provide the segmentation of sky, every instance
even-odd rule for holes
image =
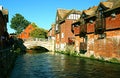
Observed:
[[[9,33],[13,33],[15,32],[14,30],[10,28],[10,24],[11,24],[10,22],[13,16],[17,13],[18,13],[25,17],[25,19],[31,22],[33,22],[37,24],[40,28],[45,28],[43,29],[49,30],[51,28],[51,24],[55,23],[57,9],[66,9],[70,10],[73,9],[80,10],[80,11],[88,9],[88,8],[93,6],[97,6],[101,0],[0,0],[0,5],[2,5],[4,9],[8,9],[9,13],[9,21],[7,25],[7,28]]]

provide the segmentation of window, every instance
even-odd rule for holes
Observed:
[[[89,20],[89,21],[92,25],[93,21],[93,20]]]
[[[113,12],[111,15],[112,18],[115,18],[116,16],[115,12],[114,14]]]
[[[58,20],[58,15],[56,18],[57,22]]]
[[[106,37],[106,33],[102,33],[104,34],[99,34],[98,37],[98,39],[104,39]]]
[[[56,24],[56,30],[58,30],[58,24]]]
[[[64,33],[62,33],[61,36],[61,38],[64,38]]]
[[[70,14],[67,19],[72,19],[76,20],[81,17],[80,16],[79,14]]]

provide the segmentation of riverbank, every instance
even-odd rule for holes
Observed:
[[[95,55],[88,56],[84,54],[81,54],[72,50],[68,50],[70,51],[54,51],[57,53],[63,54],[71,56],[83,58],[88,59],[97,60],[103,62],[113,63],[116,64],[120,64],[120,60],[117,58],[111,58],[97,57],[93,56]]]

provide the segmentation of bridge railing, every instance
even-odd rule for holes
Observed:
[[[14,51],[13,48],[8,48],[0,50],[0,78],[7,78],[7,76],[10,72],[10,71],[12,68],[15,58],[15,56],[16,56]]]
[[[27,38],[29,39],[24,39],[24,41],[48,41],[48,39],[38,38]]]

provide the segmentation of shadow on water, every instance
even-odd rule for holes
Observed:
[[[51,52],[46,52],[48,53],[43,53],[31,54],[27,53],[24,55],[17,58],[15,65],[15,67],[12,73],[10,78],[120,78],[120,74],[119,76],[120,70],[120,65],[108,63],[96,61],[96,60],[85,59],[83,58],[73,57],[57,53]]]
[[[39,53],[48,52],[50,51],[46,48],[41,46],[35,46],[33,47],[29,50],[26,51],[29,53]]]

